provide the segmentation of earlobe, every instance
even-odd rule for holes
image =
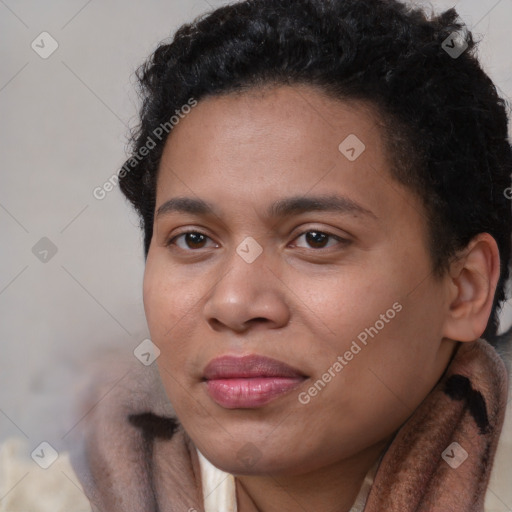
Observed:
[[[457,259],[452,263],[449,274],[447,277],[450,294],[443,333],[444,337],[459,341],[473,341],[479,338],[484,331],[491,313],[495,293],[500,273],[500,264],[499,251],[495,239],[487,233],[482,233],[473,238]]]

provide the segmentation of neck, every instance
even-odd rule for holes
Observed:
[[[349,512],[355,501],[368,471],[374,466],[390,439],[388,438],[351,457],[314,471],[303,474],[290,476],[254,475],[244,475],[236,476],[237,507],[239,512],[282,512],[282,510],[314,510],[320,512]]]

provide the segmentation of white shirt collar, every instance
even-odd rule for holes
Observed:
[[[235,480],[234,476],[221,470],[212,464],[196,447],[197,452],[200,464],[203,496],[204,496],[204,506],[205,512],[237,512]],[[350,512],[363,512],[366,503],[367,497],[370,491],[380,459],[380,457],[371,469],[370,469],[365,478]]]

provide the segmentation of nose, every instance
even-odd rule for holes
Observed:
[[[233,251],[222,275],[212,289],[204,305],[204,314],[207,322],[214,331],[232,330],[238,333],[244,332],[250,328],[257,329],[279,328],[287,324],[290,318],[290,311],[285,297],[289,291],[285,284],[279,277],[278,265],[272,265],[271,259],[264,251],[252,262],[243,256],[243,251],[239,253]]]

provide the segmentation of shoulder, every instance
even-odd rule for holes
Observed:
[[[65,452],[59,452],[48,444],[31,446],[28,441],[22,438],[10,438],[0,443],[0,512],[22,511],[39,512],[91,512],[91,507],[83,491],[69,460],[69,454]]]

